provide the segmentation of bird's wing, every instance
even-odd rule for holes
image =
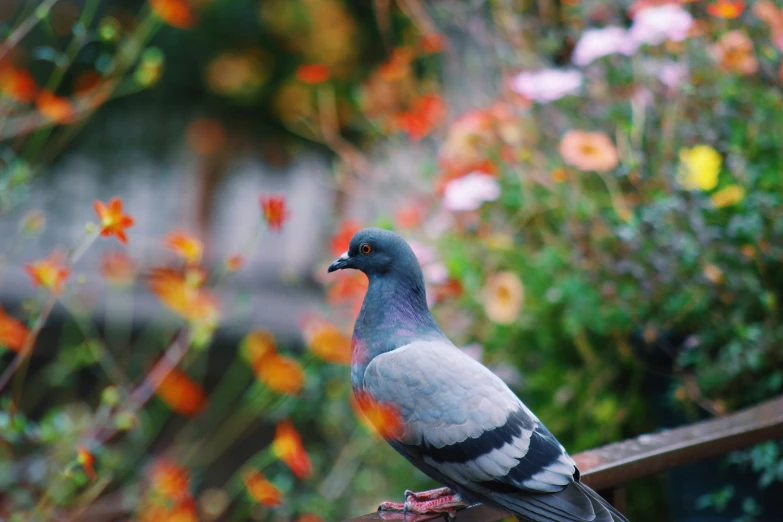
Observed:
[[[414,342],[374,358],[364,374],[363,387],[376,401],[393,405],[398,411],[404,425],[404,432],[395,442],[409,447],[417,457],[406,455],[409,459],[420,458],[426,466],[471,491],[550,493],[562,490],[575,480],[576,466],[562,446],[510,389],[488,369],[447,342]]]

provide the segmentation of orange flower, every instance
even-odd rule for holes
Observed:
[[[27,327],[20,321],[6,314],[2,307],[0,307],[0,345],[10,350],[17,352],[23,347],[29,333]]]
[[[609,137],[602,132],[587,132],[579,130],[569,130],[564,135],[561,141],[559,149],[561,155],[566,164],[573,166],[583,171],[607,172],[615,168],[619,161],[617,150]]]
[[[309,513],[307,513],[300,515],[296,520],[296,522],[323,522],[323,519],[313,514]]]
[[[112,251],[104,254],[101,259],[101,273],[108,283],[115,286],[127,286],[132,283],[136,273],[135,263],[126,253],[119,251]]]
[[[175,231],[164,237],[164,243],[167,248],[184,259],[187,263],[196,264],[200,262],[203,254],[203,243],[197,238],[180,231]]]
[[[304,479],[309,478],[312,474],[312,466],[308,455],[302,443],[301,437],[291,421],[283,421],[277,424],[275,435],[272,445],[272,451],[275,456],[285,462],[293,472],[300,479]]]
[[[196,14],[187,0],[150,0],[150,5],[153,12],[165,22],[175,27],[186,29],[193,27],[197,20]]]
[[[11,66],[0,67],[0,91],[6,96],[18,102],[25,103],[29,103],[35,100],[38,90],[35,79],[29,71]]]
[[[260,504],[266,506],[274,506],[279,505],[282,501],[282,493],[275,485],[265,478],[260,471],[253,469],[244,472],[242,476],[245,485],[251,497]]]
[[[276,342],[273,334],[266,330],[256,330],[246,335],[242,342],[240,350],[242,354],[253,368],[264,359],[277,354]]]
[[[275,392],[288,395],[298,395],[303,387],[304,381],[304,371],[295,359],[277,354],[258,360],[254,366],[254,371],[258,379]]]
[[[65,264],[65,255],[58,251],[54,251],[45,259],[25,264],[23,268],[31,278],[34,286],[42,286],[49,289],[55,294],[59,294],[62,290],[62,286],[64,282],[70,275],[70,269]]]
[[[186,373],[176,368],[172,368],[166,376],[161,381],[155,392],[162,401],[167,404],[172,411],[182,415],[191,416],[200,412],[206,404],[206,395],[201,386],[190,378]]]
[[[745,8],[745,2],[741,0],[717,0],[717,1],[707,6],[707,12],[712,16],[725,19],[735,19],[739,17]]]
[[[94,465],[95,459],[94,455],[88,451],[85,447],[81,446],[77,451],[77,459],[79,463],[83,468],[90,479],[94,479],[95,477]]]
[[[200,521],[193,498],[173,505],[167,503],[151,502],[145,503],[138,518],[139,522],[198,522]]]
[[[121,198],[114,197],[110,200],[108,205],[98,200],[94,201],[94,208],[99,218],[101,227],[100,234],[105,237],[113,235],[117,238],[120,243],[127,244],[127,237],[124,230],[134,225],[134,220],[131,216],[124,214],[122,209],[123,205]]]
[[[415,51],[408,47],[401,47],[393,50],[390,58],[379,67],[379,74],[386,82],[395,82],[403,79],[410,74],[411,70],[410,66],[415,56]]]
[[[314,85],[326,82],[330,77],[330,73],[329,68],[325,65],[317,63],[312,64],[307,64],[301,65],[297,68],[296,73],[297,79],[304,83]]]
[[[36,105],[39,111],[45,118],[58,123],[65,123],[75,115],[75,111],[68,98],[57,96],[51,92],[43,90],[38,96],[36,100]]]
[[[306,342],[315,355],[328,362],[349,365],[351,361],[351,339],[330,323],[320,318],[313,318],[306,321],[303,326],[303,331]]]
[[[180,466],[170,459],[165,457],[157,459],[150,469],[149,473],[151,488],[158,494],[170,501],[175,502],[182,502],[190,499],[190,479],[188,471],[184,467]]]
[[[235,254],[225,259],[225,268],[227,272],[231,273],[239,271],[244,265],[244,257],[239,254]]]
[[[377,402],[369,393],[363,392],[354,395],[352,403],[355,412],[363,424],[386,439],[395,439],[399,438],[403,435],[404,431],[403,421],[397,408],[393,404]]]
[[[280,231],[284,222],[288,219],[289,216],[286,207],[286,199],[282,196],[262,196],[260,200],[263,216],[271,231]]]
[[[708,50],[710,54],[722,70],[735,73],[746,76],[755,74],[758,70],[759,65],[753,49],[753,42],[747,34],[740,30],[735,30],[725,33],[718,42],[710,46]]]
[[[206,277],[200,269],[190,268],[183,272],[165,268],[158,268],[152,270],[149,276],[148,285],[151,291],[170,309],[188,321],[199,323],[216,324],[219,318],[219,303],[216,297],[209,291],[202,287]]]
[[[353,220],[345,220],[340,223],[337,231],[331,240],[331,252],[333,256],[339,256],[348,251],[351,238],[361,227],[357,221]]]
[[[446,114],[446,105],[442,98],[436,94],[430,94],[421,97],[415,101],[411,109],[398,115],[397,120],[397,127],[408,134],[409,138],[415,141],[419,141],[428,135],[436,127],[442,122]]]
[[[448,46],[448,42],[442,34],[438,33],[431,33],[421,37],[418,43],[421,50],[430,54],[435,54],[443,52]]]

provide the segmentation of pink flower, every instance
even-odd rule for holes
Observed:
[[[575,65],[582,66],[587,65],[597,59],[614,54],[633,55],[637,49],[637,45],[626,30],[622,28],[614,26],[610,26],[600,29],[591,29],[586,31],[582,34],[575,47],[572,60]]]
[[[644,60],[644,70],[650,75],[658,79],[662,84],[670,89],[675,89],[684,81],[688,78],[688,71],[687,66],[683,63],[670,60],[654,59]]]
[[[581,72],[574,70],[545,69],[537,71],[524,71],[511,78],[510,85],[511,90],[528,99],[541,103],[547,103],[561,98],[568,95],[576,94],[581,88],[583,80],[583,76]]]
[[[688,75],[687,67],[681,63],[670,61],[666,61],[660,65],[658,72],[658,79],[665,85],[671,89],[675,88],[680,84],[687,79]]]
[[[638,45],[646,44],[653,45],[659,45],[668,40],[679,42],[686,38],[693,23],[693,17],[680,6],[675,4],[665,4],[645,8],[638,11],[634,18],[633,24],[629,30],[630,38]]]
[[[446,184],[444,191],[443,200],[444,205],[448,210],[453,212],[477,210],[484,202],[496,200],[500,194],[500,188],[495,177],[479,171],[475,171],[465,176],[453,180]]]
[[[444,263],[439,261],[435,250],[433,246],[410,240],[409,244],[421,266],[427,282],[433,284],[444,284],[448,279],[448,270]]]

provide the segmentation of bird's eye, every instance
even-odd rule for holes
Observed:
[[[360,246],[360,250],[362,254],[367,255],[371,253],[373,249],[371,245],[366,243],[365,243]]]

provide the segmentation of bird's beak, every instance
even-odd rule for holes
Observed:
[[[350,257],[347,251],[336,260],[329,266],[327,272],[329,273],[346,268],[349,268]]]

